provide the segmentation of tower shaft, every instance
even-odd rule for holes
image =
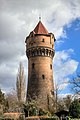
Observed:
[[[35,29],[34,29],[26,39],[26,54],[28,58],[28,84],[27,93],[27,97],[31,99],[35,99],[35,100],[39,101],[40,107],[45,108],[49,107],[48,106],[49,98],[53,96],[53,94],[52,94],[54,90],[53,77],[53,69],[52,65],[54,53],[54,43],[55,39],[53,34],[52,33],[48,33],[48,32],[41,22],[39,22]]]

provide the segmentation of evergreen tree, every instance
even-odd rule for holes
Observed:
[[[20,61],[19,70],[18,71],[16,84],[17,92],[18,101],[23,102],[27,101],[26,100],[26,79],[25,78],[23,65]]]

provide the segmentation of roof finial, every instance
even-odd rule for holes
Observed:
[[[41,16],[39,14],[39,21],[41,21]]]

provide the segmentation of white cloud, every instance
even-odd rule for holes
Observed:
[[[71,75],[75,72],[77,68],[79,63],[75,60],[71,58],[71,53],[72,55],[74,51],[71,49],[65,51],[63,51],[65,50],[56,52],[54,59],[54,64],[53,62],[54,66],[53,64],[54,68],[54,77],[55,85],[58,85],[60,90],[63,89],[65,89],[67,87],[69,79],[69,75]]]
[[[25,39],[28,34],[33,30],[38,21],[39,14],[41,14],[43,24],[44,24],[49,31],[50,32],[54,33],[54,34],[57,40],[61,37],[67,37],[67,34],[65,30],[64,31],[64,26],[66,26],[67,24],[68,28],[75,19],[80,19],[80,0],[57,0],[39,0],[41,1],[35,0],[16,0],[18,1],[12,0],[0,0],[0,70],[2,74],[1,73],[0,76],[0,84],[4,87],[6,86],[6,90],[9,87],[5,85],[5,81],[12,86],[13,85],[16,78],[16,72],[13,76],[13,71],[17,71],[19,62],[20,62],[21,59],[24,63],[26,74],[27,77],[27,59],[25,56]],[[60,75],[60,80],[61,79],[67,77],[69,74],[73,74],[77,67],[78,62],[70,58],[70,51],[58,51],[60,52],[56,52],[55,60],[55,78],[57,79],[59,78],[56,74]],[[56,40],[59,42],[64,42],[60,40],[61,41]],[[5,77],[3,79],[2,75]],[[67,70],[70,69],[70,72]],[[62,74],[63,71],[63,76]],[[35,1],[35,5],[34,3]],[[66,66],[66,70],[65,68]],[[60,70],[61,68],[61,72]]]

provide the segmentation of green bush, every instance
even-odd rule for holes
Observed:
[[[24,116],[20,116],[19,119],[20,120],[25,120],[25,117]]]
[[[69,110],[70,116],[72,116],[72,118],[80,118],[80,104],[78,100],[74,100],[71,104]]]
[[[47,111],[46,111],[42,109],[40,109],[39,112],[39,116],[47,115]]]
[[[4,118],[2,117],[0,117],[0,120],[4,120]]]

